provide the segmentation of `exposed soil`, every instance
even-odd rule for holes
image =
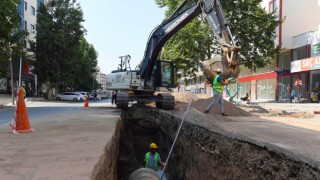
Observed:
[[[169,179],[317,179],[320,175],[319,171],[302,162],[298,162],[281,153],[271,151],[264,147],[231,137],[228,133],[219,128],[214,122],[210,123],[210,128],[215,127],[216,131],[209,129],[198,123],[197,118],[202,115],[197,114],[197,110],[192,110],[188,119],[184,124],[172,155],[168,163],[168,168],[166,172]],[[123,125],[121,129],[118,162],[117,166],[118,172],[118,179],[127,179],[132,172],[137,169],[143,167],[144,154],[148,151],[148,146],[152,141],[159,145],[159,152],[164,160],[167,156],[180,121],[181,116],[176,116],[176,112],[171,112],[159,110],[152,108],[133,107],[128,110],[122,112],[122,121]]]
[[[165,111],[154,108],[154,103],[147,106],[135,105],[127,110],[122,112],[120,121],[117,132],[114,136],[113,141],[106,146],[106,152],[101,158],[95,169],[92,179],[127,179],[132,172],[144,166],[144,154],[149,151],[148,145],[154,141],[158,145],[162,160],[165,161],[179,125],[190,101],[192,101],[191,108],[188,114],[170,159],[165,173],[169,179],[285,179],[319,179],[320,175],[320,170],[316,167],[296,159],[288,154],[254,141],[239,137],[231,132],[224,129],[219,122],[227,122],[231,120],[221,116],[219,112],[219,106],[216,104],[209,114],[202,113],[213,98],[206,95],[194,95],[190,93],[175,94],[176,102],[175,110],[171,111]],[[289,111],[273,109],[266,109],[260,106],[252,105],[243,105],[237,106],[230,102],[224,100],[224,105],[225,113],[231,116],[237,116],[246,117],[250,116],[267,117],[280,117],[309,118],[314,116],[305,112],[295,111]],[[118,161],[114,161],[116,156]],[[111,177],[109,173],[113,173]]]

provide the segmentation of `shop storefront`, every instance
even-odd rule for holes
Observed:
[[[314,91],[320,91],[316,89],[318,84],[319,86],[320,80],[320,56],[314,56],[316,57],[312,57],[296,61],[291,62],[291,72],[294,73],[293,76],[292,87],[299,92],[299,97],[307,99],[309,101],[314,101],[312,100],[314,93]],[[298,83],[301,82],[301,84]]]

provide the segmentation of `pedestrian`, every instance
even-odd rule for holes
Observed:
[[[213,88],[213,99],[211,103],[208,106],[204,112],[205,114],[209,113],[211,108],[218,102],[219,102],[220,110],[221,115],[223,116],[227,116],[227,114],[225,114],[223,106],[223,100],[222,96],[223,86],[228,84],[228,82],[227,80],[223,80],[221,76],[222,71],[219,67],[216,71],[217,75],[215,77],[213,81],[212,90]]]
[[[239,98],[243,101],[248,101],[249,97],[249,96],[248,92],[245,97],[241,98]]]
[[[95,91],[94,96],[94,101],[98,100],[97,99],[97,93]]]
[[[145,164],[145,168],[150,168],[156,171],[157,172],[160,165],[164,166],[164,164],[161,159],[160,155],[157,151],[158,148],[156,144],[155,143],[151,143],[149,147],[150,147],[150,152],[146,153],[145,156],[145,160],[144,158]]]
[[[298,101],[297,100],[296,96],[297,98],[297,92],[293,89],[292,88],[290,99],[291,99],[291,103]]]
[[[116,93],[113,89],[112,94],[112,105],[115,104],[116,97]]]

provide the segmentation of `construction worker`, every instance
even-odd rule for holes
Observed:
[[[160,155],[157,151],[158,148],[156,144],[155,143],[151,143],[150,146],[150,152],[146,153],[145,156],[145,166],[146,168],[150,168],[156,171],[158,171],[158,169],[160,165],[164,166],[164,164],[161,160]]]
[[[228,82],[227,80],[223,80],[221,76],[222,71],[219,67],[216,71],[217,75],[215,77],[213,81],[212,90],[213,88],[213,99],[211,103],[208,106],[204,112],[205,114],[209,113],[211,108],[218,102],[219,102],[220,110],[221,115],[224,116],[228,116],[224,113],[223,102],[222,96],[223,86],[228,84]]]

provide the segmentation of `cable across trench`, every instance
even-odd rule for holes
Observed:
[[[185,120],[186,116],[188,112],[192,102],[192,97],[188,105],[187,109],[184,114],[183,118],[176,133],[176,135],[171,147],[167,158],[165,162],[164,168],[163,169],[161,173],[162,174],[161,176],[161,180],[163,179],[165,170],[167,166],[168,160],[169,160],[173,150],[175,144],[177,139],[182,126]]]

